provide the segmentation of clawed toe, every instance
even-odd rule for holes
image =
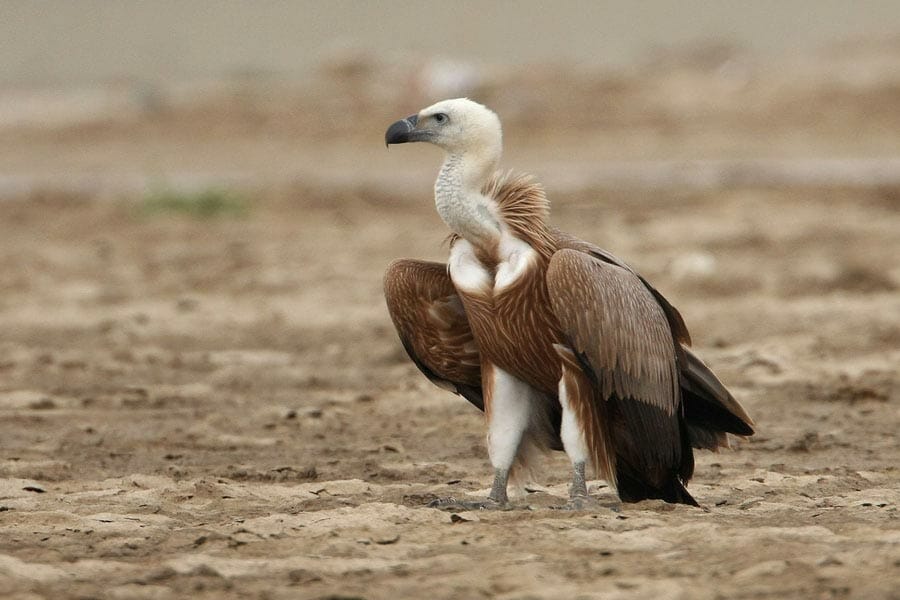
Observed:
[[[579,496],[572,496],[567,503],[561,507],[565,510],[580,511],[599,508],[599,503],[595,500],[588,496]]]
[[[618,507],[606,505],[594,498],[586,495],[571,496],[567,503],[559,507],[560,510],[577,511],[592,511],[597,512],[603,510],[610,510],[613,512],[619,512]]]
[[[508,503],[501,503],[491,498],[486,498],[482,500],[462,500],[452,497],[439,498],[428,503],[428,507],[452,511],[492,510],[503,510],[508,508]]]

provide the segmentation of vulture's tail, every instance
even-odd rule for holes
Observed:
[[[647,499],[660,499],[670,503],[679,503],[699,507],[698,503],[686,489],[680,478],[673,475],[662,487],[655,487],[648,484],[645,479],[636,474],[625,464],[620,461],[617,465],[618,495],[623,502],[637,502]]]

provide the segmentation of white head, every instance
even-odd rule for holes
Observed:
[[[500,235],[500,227],[491,207],[493,202],[482,195],[481,190],[495,171],[502,152],[502,130],[498,116],[482,105],[467,99],[463,98],[441,101],[391,125],[385,135],[386,145],[413,142],[428,142],[442,148],[447,156],[435,183],[435,205],[440,216],[453,231],[475,245],[489,245]]]
[[[477,154],[484,160],[495,162],[499,160],[502,149],[502,130],[499,118],[494,112],[482,105],[466,98],[460,98],[440,101],[422,110],[417,114],[396,122],[390,126],[385,135],[386,145],[424,141],[439,146],[449,154]]]

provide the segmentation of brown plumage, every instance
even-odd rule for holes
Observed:
[[[475,190],[458,190],[468,173],[447,173],[449,164],[480,164],[469,155],[472,144],[465,131],[491,128],[490,111],[468,101],[445,101],[391,127],[388,142],[416,141],[417,132],[445,148],[449,157],[436,186],[438,212],[454,228],[449,266],[410,260],[393,262],[384,278],[389,311],[408,355],[431,381],[462,395],[488,414],[489,446],[496,476],[490,499],[504,503],[507,476],[514,460],[523,461],[526,447],[567,450],[575,467],[573,497],[584,493],[584,462],[589,462],[626,502],[656,497],[671,502],[697,504],[684,487],[694,471],[692,447],[714,449],[727,445],[726,433],[753,435],[752,420],[713,374],[689,349],[690,337],[679,312],[631,268],[601,249],[548,226],[549,204],[541,187],[526,177],[493,174]],[[463,123],[453,139],[440,128],[446,123]],[[457,137],[467,141],[460,151]]]
[[[439,386],[464,396],[480,409],[484,409],[481,387],[481,358],[460,299],[447,273],[446,264],[402,259],[393,262],[388,268],[384,281],[385,295],[392,318],[406,352],[429,379]]]

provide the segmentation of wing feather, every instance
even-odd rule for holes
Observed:
[[[439,263],[404,259],[395,261],[388,267],[384,277],[384,291],[388,309],[403,346],[409,356],[426,377],[438,386],[463,396],[479,409],[484,410],[481,380],[481,358],[462,303],[448,275],[446,265]]]

